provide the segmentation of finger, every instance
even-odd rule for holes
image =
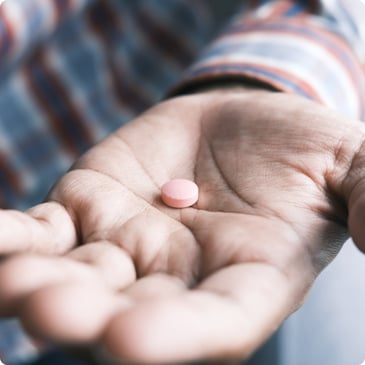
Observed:
[[[76,345],[77,344],[88,343],[96,341],[104,331],[106,326],[117,312],[129,307],[131,303],[127,297],[119,295],[117,297],[114,292],[104,285],[100,283],[87,281],[88,282],[71,282],[55,284],[32,293],[29,297],[25,298],[19,306],[19,315],[26,330],[30,333],[39,337],[46,338],[59,343]]]
[[[149,278],[144,278],[127,288],[122,294],[118,294],[97,280],[54,282],[37,290],[31,292],[24,296],[17,306],[17,311],[26,327],[32,334],[50,339],[54,341],[66,343],[79,343],[98,340],[108,323],[112,321],[114,316],[140,301],[148,301],[156,297],[164,297],[176,295],[185,289],[184,283],[179,279],[160,274],[156,274]]]
[[[186,285],[183,280],[177,277],[172,276],[161,273],[156,273],[151,275],[144,277],[138,280],[134,283],[123,290],[123,294],[127,296],[136,302],[143,300],[146,300],[158,297],[159,298],[173,296],[179,294],[184,291],[186,291]]]
[[[43,288],[66,282],[84,282],[101,283],[112,290],[118,290],[123,288],[135,280],[135,272],[133,264],[129,256],[121,249],[107,242],[97,242],[99,243],[88,244],[70,252],[66,257],[45,257],[33,255],[22,255],[8,259],[7,261],[0,266],[0,295],[1,299],[0,306],[0,314],[9,316],[17,314],[18,304],[22,302],[30,295],[35,292],[39,291]]]
[[[125,295],[115,295],[96,283],[69,283],[57,285],[37,291],[21,303],[21,317],[28,329],[37,334],[45,335],[49,338],[67,343],[74,342],[93,341],[103,336],[105,345],[114,357],[142,363],[167,363],[197,359],[246,357],[269,336],[293,307],[293,293],[288,288],[288,282],[276,270],[261,264],[245,264],[226,269],[206,280],[199,289],[187,294],[150,298],[133,304]]]
[[[350,235],[361,251],[365,252],[365,231],[364,227],[365,217],[365,144],[364,139],[365,133],[365,129],[362,123],[354,123],[349,126],[348,132],[342,136],[341,143],[336,150],[335,168],[331,174],[327,174],[327,182],[329,186],[329,191],[335,193],[335,198],[331,202],[340,209],[343,221],[347,219],[347,224]]]
[[[68,212],[61,204],[53,202],[48,202],[36,206],[24,213],[19,211],[11,210],[0,210],[0,254],[8,254],[25,251],[56,254],[65,252],[77,244],[77,235],[74,224]]]
[[[0,314],[4,316],[15,315],[17,314],[19,304],[28,296],[34,292],[38,291],[42,288],[64,282],[80,281],[83,282],[87,281],[96,282],[100,281],[100,278],[90,266],[62,258],[45,257],[33,255],[20,255],[6,260],[0,267]]]
[[[355,243],[360,250],[365,253],[365,228],[364,224],[365,220],[365,182],[360,184],[364,186],[360,188],[363,190],[361,193],[357,192],[357,197],[353,199],[353,202],[349,206],[349,216],[348,221],[349,231],[352,238]],[[361,189],[357,186],[357,190]]]
[[[159,298],[141,303],[117,314],[110,323],[104,334],[104,344],[109,352],[116,358],[146,364],[184,362],[200,359],[227,359],[246,358],[271,335],[293,308],[298,295],[291,290],[287,278],[276,269],[264,264],[242,264],[224,269],[209,278],[196,290],[167,298]]]
[[[101,279],[105,282],[107,286],[116,290],[122,289],[132,283],[136,280],[136,271],[132,260],[129,254],[121,248],[107,241],[98,241],[100,242],[89,243],[79,247],[69,252],[66,257],[89,265],[97,272]]]
[[[360,250],[365,253],[365,228],[364,224],[365,220],[365,175],[356,184],[351,190],[349,194],[348,201],[348,225],[350,234],[353,240]],[[365,163],[365,156],[364,158],[364,165]]]

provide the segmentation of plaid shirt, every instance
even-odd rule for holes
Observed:
[[[232,78],[239,81],[256,80],[282,91],[298,94],[324,104],[347,116],[365,118],[365,80],[364,76],[365,48],[365,4],[360,0],[312,0],[242,1],[242,6],[224,32],[211,43],[212,36],[217,32],[208,0],[0,0],[0,203],[2,207],[23,209],[41,201],[52,185],[81,153],[142,111],[162,98],[172,86],[175,93],[182,92],[208,81]],[[15,364],[36,351],[17,327],[18,323],[5,321],[0,326],[0,357],[10,364]]]

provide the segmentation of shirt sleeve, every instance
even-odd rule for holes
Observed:
[[[359,118],[365,118],[365,78],[364,73],[365,51],[365,4],[360,0],[327,0],[321,1],[285,0],[269,1],[253,1],[239,13],[226,29],[206,50],[198,61],[190,67],[179,84],[175,87],[174,92],[181,92],[205,83],[225,80],[246,81],[262,83],[274,89],[303,96],[319,102],[338,111],[347,116]]]

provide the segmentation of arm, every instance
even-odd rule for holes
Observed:
[[[302,96],[321,103],[340,112],[345,115],[360,118],[364,117],[365,79],[362,64],[365,60],[365,40],[363,20],[365,13],[365,5],[355,0],[350,5],[341,1],[333,2],[331,7],[327,6],[325,1],[309,1],[306,8],[301,1],[271,1],[255,8],[247,9],[237,17],[223,34],[206,50],[201,59],[188,70],[183,81],[173,90],[171,94],[184,92],[188,93],[192,90],[208,83],[233,83],[254,84],[281,91]]]
[[[264,91],[229,89],[171,99],[148,111],[86,154],[52,191],[48,203],[35,207],[24,214],[2,211],[2,252],[27,250],[52,254],[64,254],[61,258],[36,255],[23,255],[9,260],[0,267],[1,314],[18,315],[30,331],[61,343],[100,343],[116,356],[140,362],[165,362],[246,357],[275,330],[284,318],[300,304],[315,277],[336,254],[347,235],[347,205],[351,214],[354,201],[361,212],[363,190],[361,181],[363,125],[351,122],[303,98]],[[182,212],[168,209],[158,200],[159,186],[172,177],[194,178],[201,188],[201,197],[197,206]],[[353,196],[355,186],[359,187]]]

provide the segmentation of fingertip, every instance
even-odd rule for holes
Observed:
[[[20,309],[20,316],[26,330],[56,342],[73,344],[91,342],[99,338],[105,326],[113,315],[120,303],[116,299],[112,293],[99,285],[94,285],[90,283],[79,283],[63,283],[44,288],[32,294],[25,299]]]
[[[42,270],[39,270],[39,259],[36,255],[28,254],[21,254],[8,259],[0,265],[0,312],[2,316],[6,316],[17,315],[18,301],[25,295],[38,287],[40,281],[44,281]]]

